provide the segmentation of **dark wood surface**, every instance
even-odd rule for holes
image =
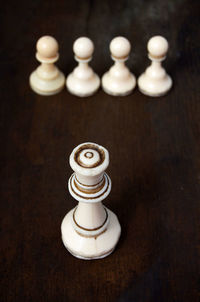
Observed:
[[[17,301],[102,302],[106,301],[135,302],[153,302],[157,301],[178,302],[199,301],[198,285],[200,206],[200,124],[199,73],[200,62],[199,51],[199,14],[200,6],[199,1],[170,0],[147,1],[6,1],[1,7],[1,91],[1,198],[1,244],[0,273],[1,279],[0,302]],[[87,35],[94,41],[95,51],[92,66],[100,76],[112,65],[109,53],[109,42],[115,36],[124,35],[132,42],[132,50],[128,65],[138,78],[148,64],[146,45],[149,38],[157,33],[163,35],[168,39],[170,46],[169,54],[164,65],[174,81],[174,87],[167,96],[155,99],[144,96],[137,89],[130,96],[117,98],[106,95],[102,90],[92,97],[81,99],[71,95],[65,90],[56,96],[42,97],[32,92],[28,82],[29,76],[38,64],[35,58],[35,45],[38,38],[46,33],[55,36],[60,45],[60,59],[57,65],[67,76],[75,66],[72,49],[73,41],[80,36]],[[114,253],[103,260],[93,261],[78,260],[70,255],[62,244],[60,230],[61,221],[65,215],[76,203],[67,191],[67,181],[72,172],[68,163],[69,155],[75,146],[86,141],[96,142],[107,148],[110,154],[110,165],[108,171],[113,183],[111,194],[105,201],[106,206],[117,214],[122,227],[122,235],[118,246]]]

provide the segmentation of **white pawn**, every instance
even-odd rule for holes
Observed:
[[[58,43],[53,37],[49,36],[42,36],[38,41],[36,47],[37,51],[36,58],[41,64],[30,76],[30,80],[29,78],[31,88],[37,93],[41,95],[53,95],[59,92],[63,89],[65,83],[65,79],[64,74],[53,64],[58,60],[59,56],[58,51]]]
[[[172,85],[172,81],[171,77],[167,74],[165,70],[162,66],[161,63],[166,57],[166,56],[168,49],[168,43],[166,39],[164,37],[160,36],[153,36],[149,41],[147,47],[149,53],[148,56],[152,63],[146,70],[138,79],[138,85],[139,89],[143,94],[154,97],[158,97],[166,94],[170,89]]]
[[[106,257],[113,251],[120,237],[121,229],[117,216],[110,210],[101,203],[109,194],[111,190],[111,180],[105,171],[109,163],[109,153],[105,148],[94,143],[83,143],[75,148],[70,155],[70,164],[75,173],[73,173],[68,182],[69,193],[79,202],[77,206],[69,212],[67,213],[62,222],[61,229],[63,243],[70,253],[79,258],[84,259],[97,259]]]
[[[111,95],[118,96],[124,96],[130,94],[133,90],[135,88],[136,82],[135,76],[131,73],[125,64],[125,62],[128,58],[131,49],[131,45],[130,43],[126,38],[122,37],[116,37],[111,41],[110,46],[111,57],[115,62],[108,72],[105,73],[102,78],[102,87],[105,92]]]
[[[73,46],[73,50],[75,54],[75,59],[78,63],[78,66],[74,69],[72,73],[68,75],[66,82],[67,90],[68,88],[69,92],[77,96],[82,97],[86,97],[94,94],[98,89],[100,85],[100,81],[99,77],[95,74],[93,70],[88,64],[89,61],[91,61],[93,52],[94,50],[94,45],[92,41],[88,38],[86,37],[80,37],[74,42]]]

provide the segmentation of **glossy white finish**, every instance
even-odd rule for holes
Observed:
[[[168,42],[164,37],[160,36],[153,36],[149,41],[147,45],[147,47],[149,55],[153,57],[154,58],[160,57],[164,58],[166,56],[168,49]]]
[[[75,59],[78,63],[78,65],[71,74],[69,74],[66,81],[66,85],[69,92],[77,96],[82,97],[86,97],[92,95],[98,90],[100,85],[100,81],[99,77],[95,74],[93,70],[88,64],[91,59],[92,59],[92,55],[94,50],[94,46],[92,41],[88,38],[86,37],[82,37],[78,39],[77,39],[74,44],[73,46],[73,50],[75,54]]]
[[[147,46],[149,54],[149,58],[152,62],[151,64],[146,70],[138,79],[138,86],[140,91],[144,94],[149,96],[156,97],[164,95],[171,89],[172,85],[172,81],[171,77],[167,74],[164,68],[162,67],[161,62],[165,59],[168,49],[168,43],[166,39],[161,36],[155,36],[150,39]]]
[[[91,203],[84,202],[80,202],[75,212],[75,217],[76,221],[78,221],[80,225],[86,227],[84,228],[91,229],[98,228],[102,225],[106,218],[106,212],[101,202]],[[92,217],[92,219],[88,219],[88,217]]]
[[[63,73],[59,71],[59,69],[53,64],[58,60],[59,56],[58,51],[58,43],[53,37],[49,36],[44,36],[38,40],[36,47],[37,49],[36,58],[41,64],[30,76],[29,82],[32,89],[37,93],[41,95],[53,95],[59,92],[63,89],[65,82],[65,78]]]
[[[120,59],[127,58],[128,58],[129,54],[131,50],[131,45],[129,41],[129,40],[124,37],[118,36],[120,37],[116,37],[111,41],[110,46],[110,51],[113,57]]]
[[[125,38],[123,37],[116,37],[111,41],[110,46],[111,56],[112,58],[115,62],[108,72],[105,73],[102,78],[102,87],[105,92],[111,95],[118,96],[124,96],[130,94],[133,90],[135,88],[136,82],[135,76],[131,73],[125,64],[125,62],[128,58],[131,48],[130,42]]]
[[[88,142],[80,145],[73,150],[70,156],[70,164],[75,173],[70,177],[68,186],[70,194],[79,202],[77,207],[70,211],[63,220],[61,228],[63,242],[66,248],[75,256],[82,259],[95,259],[102,258],[110,254],[115,247],[119,239],[121,231],[121,227],[115,214],[103,206],[102,200],[106,198],[110,192],[111,188],[111,181],[105,171],[109,163],[109,155],[107,150],[103,147],[93,143]]]
[[[80,37],[74,42],[73,46],[73,50],[76,56],[81,59],[86,60],[91,57],[94,51],[94,45],[92,41],[89,38],[85,37]]]
[[[72,221],[73,210],[71,210],[64,218],[61,225],[62,239],[65,246],[70,253],[74,256],[81,259],[88,260],[100,259],[106,257],[112,253],[119,239],[121,231],[121,228],[116,215],[108,209],[108,214],[110,219],[109,224],[105,232],[98,236],[89,237],[85,237],[78,234],[76,230],[75,230],[71,221]]]

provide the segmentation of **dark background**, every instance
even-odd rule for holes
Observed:
[[[1,112],[1,212],[0,302],[15,301],[102,302],[106,301],[135,302],[170,302],[199,301],[198,283],[200,207],[200,137],[199,77],[200,57],[199,1],[170,0],[138,1],[6,1],[1,4],[1,37],[0,48],[1,82],[0,96]],[[170,46],[169,53],[164,65],[174,81],[174,86],[166,97],[152,98],[143,95],[136,89],[129,97],[111,97],[100,90],[93,96],[83,100],[71,95],[65,89],[57,96],[43,97],[36,94],[29,88],[29,75],[39,65],[34,56],[36,41],[44,34],[52,35],[58,40],[60,47],[60,59],[57,65],[67,76],[76,64],[73,58],[72,45],[75,39],[83,35],[90,37],[95,45],[95,53],[91,64],[100,77],[111,65],[109,42],[114,36],[123,35],[131,41],[132,49],[128,65],[137,78],[148,65],[146,46],[148,39],[154,35],[161,34],[167,38]],[[113,183],[111,194],[105,201],[105,205],[117,214],[122,227],[121,239],[114,253],[105,259],[93,261],[78,260],[70,255],[62,244],[60,230],[61,221],[65,215],[77,203],[68,193],[67,182],[72,172],[68,163],[68,157],[75,146],[86,141],[97,142],[110,151],[110,165],[108,171]]]

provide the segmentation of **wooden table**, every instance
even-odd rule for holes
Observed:
[[[1,38],[1,162],[1,270],[1,281],[0,302],[17,301],[102,302],[106,301],[135,302],[171,302],[198,301],[199,228],[200,192],[200,154],[199,45],[200,30],[198,12],[200,8],[199,1],[180,0],[172,1],[27,1],[18,2],[8,0],[1,6],[1,14],[3,34]],[[174,81],[174,87],[166,97],[152,98],[142,95],[137,89],[128,97],[111,97],[101,90],[92,97],[81,99],[71,95],[64,89],[60,94],[50,97],[42,97],[32,92],[28,82],[29,76],[38,64],[35,58],[35,46],[37,39],[46,33],[55,37],[60,45],[60,58],[58,65],[67,76],[76,64],[73,58],[72,45],[75,39],[85,34],[95,42],[95,53],[91,64],[100,77],[111,65],[109,42],[114,36],[125,35],[133,45],[128,65],[138,78],[149,63],[146,49],[147,39],[156,34],[161,34],[168,39],[170,46],[169,54],[164,65]],[[116,251],[105,259],[94,261],[79,260],[71,256],[64,247],[61,240],[60,226],[64,215],[77,204],[68,193],[67,182],[72,171],[67,160],[74,146],[87,141],[95,142],[107,148],[110,154],[110,166],[108,171],[113,183],[111,194],[104,204],[117,214],[122,227],[122,235]]]

